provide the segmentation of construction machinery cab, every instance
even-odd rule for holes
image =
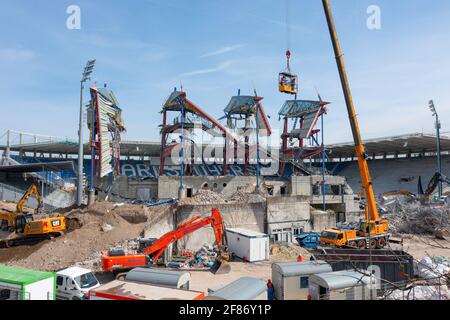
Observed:
[[[298,93],[298,79],[297,75],[296,75],[291,72],[290,66],[290,62],[291,52],[288,50],[286,53],[287,63],[287,67],[285,71],[279,73],[279,90],[280,92],[294,95]]]
[[[24,214],[16,216],[15,222],[16,226],[16,232],[21,233],[23,233],[25,229],[26,225],[33,221],[33,215],[31,214]]]

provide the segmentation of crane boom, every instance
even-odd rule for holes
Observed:
[[[32,184],[25,193],[22,197],[17,204],[16,209],[16,213],[18,214],[22,214],[23,212],[23,208],[28,199],[31,195],[34,195],[38,203],[38,208],[37,206],[36,212],[39,212],[43,205],[41,196],[39,192],[38,188],[36,184]]]
[[[341,51],[337,33],[330,7],[329,0],[322,0],[324,9],[331,38],[335,54],[340,77],[345,99],[355,147],[358,163],[359,170],[367,201],[367,206],[368,214],[365,214],[369,216],[371,221],[377,221],[380,219],[377,207],[370,174],[367,161],[367,157],[361,137],[354,105],[352,96]]]

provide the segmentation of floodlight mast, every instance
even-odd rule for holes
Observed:
[[[83,97],[84,83],[89,80],[91,80],[90,76],[92,73],[95,65],[96,59],[93,60],[89,60],[86,65],[84,69],[80,83],[80,104],[79,127],[78,135],[79,139],[78,166],[77,185],[77,205],[80,206],[83,204],[83,196],[84,192],[83,187],[83,161],[84,157],[83,130],[83,115],[84,111],[83,106]]]

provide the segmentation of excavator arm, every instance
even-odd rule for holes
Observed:
[[[178,229],[169,232],[164,235],[157,240],[148,248],[144,249],[144,253],[148,255],[153,255],[153,261],[157,262],[169,245],[180,239],[185,237],[190,234],[202,228],[206,227],[210,225],[213,229],[217,244],[220,250],[222,249],[222,245],[224,230],[224,226],[222,218],[218,210],[216,209],[212,209],[212,213],[210,217],[207,217],[202,219],[201,216],[197,216],[183,223]]]
[[[25,204],[31,195],[34,195],[38,203],[38,206],[35,213],[39,213],[43,205],[42,199],[40,193],[36,184],[32,184],[25,193],[17,204],[16,211],[17,214],[22,214],[23,212],[23,208]]]

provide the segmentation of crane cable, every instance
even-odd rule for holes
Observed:
[[[286,26],[286,47],[287,69],[288,73],[291,73],[290,63],[291,53],[290,49],[291,43],[291,32],[290,13],[290,9],[291,5],[290,4],[290,0],[286,0],[286,22],[285,20]]]

